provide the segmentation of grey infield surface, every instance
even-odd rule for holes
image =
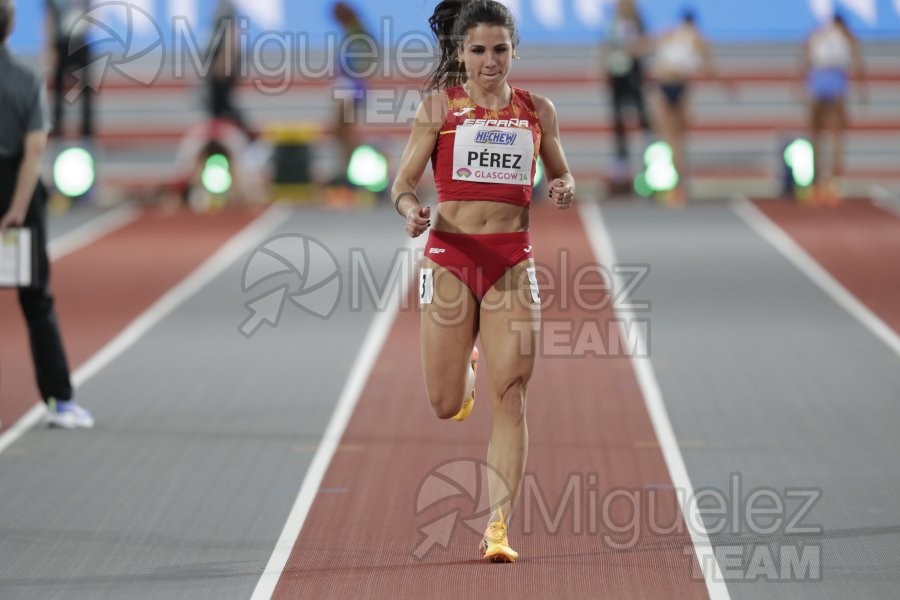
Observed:
[[[287,304],[277,328],[265,325],[248,340],[236,331],[247,314],[243,304],[253,297],[241,291],[242,258],[155,327],[79,390],[79,398],[94,411],[98,426],[90,432],[52,431],[39,425],[0,456],[0,599],[248,598],[267,563],[374,315],[371,301],[357,311],[350,311],[346,285],[336,313],[326,322]],[[396,250],[406,239],[391,210],[342,214],[309,211],[299,211],[274,234],[297,233],[314,236],[331,250],[345,270],[350,248],[364,248],[376,278],[383,281]]]
[[[77,206],[68,211],[63,214],[48,214],[47,221],[48,238],[51,242],[75,231],[89,224],[96,219],[108,213],[107,209],[99,208],[92,206]]]
[[[657,378],[694,487],[720,490],[728,502],[724,518],[704,511],[708,527],[725,524],[725,530],[712,537],[733,600],[900,598],[900,468],[896,462],[900,452],[900,359],[749,228],[724,203],[673,211],[642,205],[606,205],[603,211],[620,263],[648,263],[652,272],[632,297],[651,301],[650,351]],[[755,528],[748,523],[746,503],[754,491],[769,487],[783,497],[785,520],[779,528],[772,519],[757,519]],[[780,565],[782,556],[809,560],[793,573]],[[789,518],[804,516],[798,525],[822,529],[806,534],[786,525]],[[821,496],[809,511],[803,509],[806,493]],[[709,499],[701,507],[713,507],[718,501]],[[732,504],[735,498],[742,500],[736,511]]]

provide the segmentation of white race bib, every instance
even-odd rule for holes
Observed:
[[[433,269],[427,268],[421,268],[419,276],[419,297],[421,305],[430,304],[433,302],[434,289],[433,274]]]
[[[463,124],[456,127],[453,160],[453,180],[520,185],[532,185],[531,175],[534,152],[534,142],[531,130],[523,127],[493,126],[478,124]]]
[[[536,273],[536,267],[527,267],[526,271],[529,282],[532,297],[534,304],[540,304],[541,302],[539,288]]]

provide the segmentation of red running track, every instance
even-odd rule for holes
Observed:
[[[784,202],[759,201],[754,204],[788,234],[825,269],[851,293],[896,332],[900,333],[900,216],[879,207],[868,200],[846,201],[834,208],[804,207]]]
[[[528,469],[553,514],[571,476],[583,478],[580,532],[576,532],[574,504],[566,512],[554,534],[548,533],[541,519],[533,519],[531,534],[523,534],[525,508],[521,504],[511,526],[511,539],[522,558],[513,565],[482,564],[476,551],[478,534],[458,525],[446,550],[437,546],[420,561],[412,553],[423,538],[418,528],[451,509],[472,510],[462,498],[437,504],[440,508],[416,518],[414,507],[419,484],[434,468],[451,459],[484,459],[491,413],[486,397],[480,399],[471,418],[462,424],[435,420],[424,396],[418,345],[418,312],[401,312],[375,365],[312,506],[275,591],[275,598],[494,598],[708,598],[706,588],[672,490],[672,485],[628,357],[540,357],[529,393],[528,419],[531,437]],[[589,487],[601,498],[615,488],[625,488],[647,498],[653,489],[659,502],[652,521],[659,525],[679,525],[681,533],[655,534],[649,530],[647,515],[642,514],[639,538],[627,549],[617,550],[604,540],[607,528],[590,526],[588,511],[595,511],[598,523],[607,514],[618,525],[629,521],[628,507],[620,502],[605,512],[598,500],[591,505]],[[569,248],[573,266],[595,263],[577,213],[535,208],[533,238],[539,259],[552,268],[558,248]],[[577,326],[590,322],[606,323],[613,315],[608,309],[590,314],[573,307],[563,311],[557,302],[544,308],[544,320],[570,319]],[[541,291],[546,299],[561,289]],[[572,277],[564,281],[572,298]],[[486,371],[479,370],[479,382],[487,381]]]
[[[52,263],[51,281],[70,367],[73,372],[165,293],[185,277],[257,215],[244,211],[205,216],[188,213],[165,214],[155,211],[146,211],[137,220],[97,241]],[[0,294],[0,374],[0,420],[8,428],[40,399],[34,376],[26,327],[14,290],[3,290]],[[90,398],[79,397],[90,408]]]

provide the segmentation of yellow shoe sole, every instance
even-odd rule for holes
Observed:
[[[474,407],[474,394],[466,399],[463,404],[460,410],[457,414],[452,417],[452,420],[459,422],[464,421],[471,413]]]
[[[471,413],[474,407],[475,397],[475,391],[473,387],[472,393],[464,401],[458,413],[452,417],[452,420],[459,422],[464,421]],[[474,348],[471,356],[471,363],[474,371],[477,376],[477,365],[479,354],[477,348]]]
[[[510,563],[515,562],[518,558],[518,553],[506,545],[501,544],[489,543],[483,540],[479,549],[482,553],[484,562],[501,563]]]

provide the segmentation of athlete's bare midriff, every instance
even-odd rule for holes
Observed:
[[[529,229],[529,211],[527,207],[501,202],[482,200],[466,200],[462,201],[448,201],[440,202],[437,207],[437,215],[433,226],[435,230],[451,233],[480,234],[487,234],[525,231]]]

